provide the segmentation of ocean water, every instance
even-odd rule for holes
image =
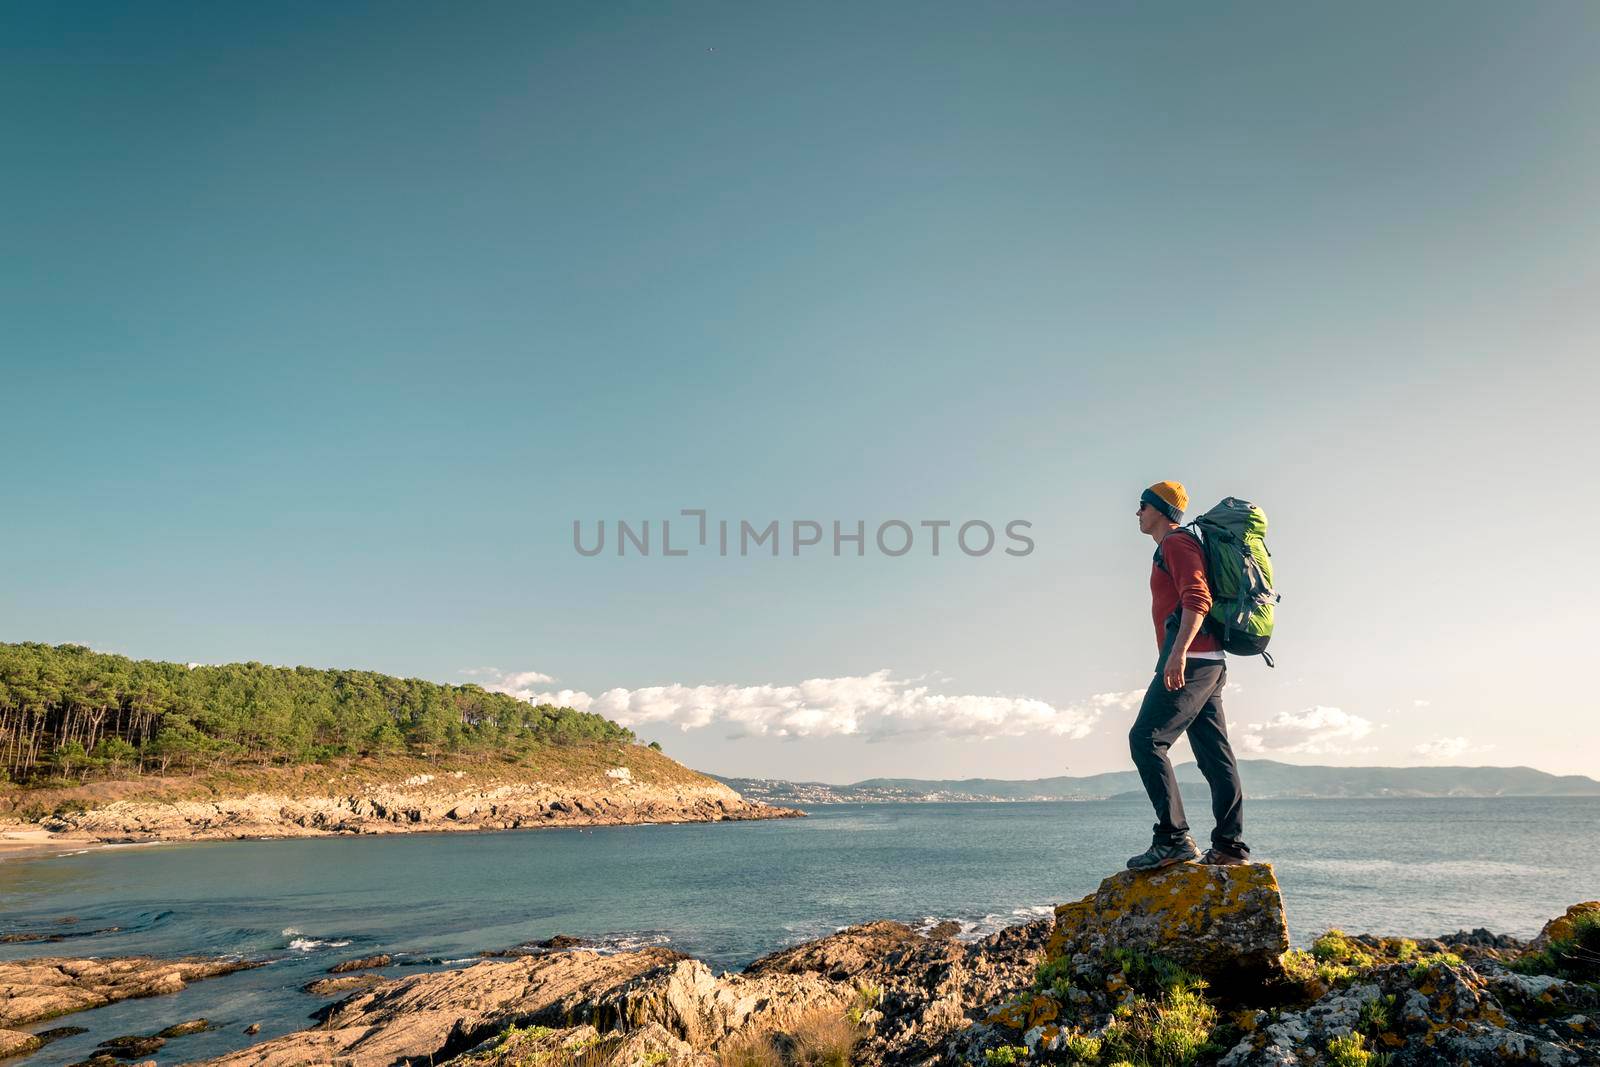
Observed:
[[[1084,896],[1148,842],[1149,810],[1143,803],[1106,801],[991,804],[886,804],[821,806],[804,820],[117,847],[43,859],[0,862],[0,933],[48,929],[65,934],[114,926],[121,929],[54,944],[0,944],[0,959],[54,955],[229,954],[271,961],[263,968],[198,982],[174,996],[124,1002],[35,1026],[82,1025],[91,1032],[50,1045],[25,1062],[52,1066],[81,1060],[97,1042],[205,1016],[220,1029],[171,1041],[156,1059],[164,1064],[199,1058],[309,1025],[308,1015],[325,1002],[299,990],[337,961],[384,951],[397,957],[389,976],[469,962],[478,954],[562,933],[590,937],[617,948],[659,943],[699,956],[718,968],[737,968],[766,952],[858,922],[887,917],[916,924],[956,918],[968,938],[1049,913],[1052,904]],[[1429,936],[1478,926],[1526,937],[1571,903],[1600,896],[1600,851],[1591,846],[1600,798],[1254,801],[1247,806],[1248,838],[1258,857],[1276,864],[1293,939],[1301,946],[1332,925],[1356,932]],[[258,1039],[240,1033],[252,1021],[263,1024]]]

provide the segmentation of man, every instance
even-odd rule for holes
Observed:
[[[1242,792],[1236,763],[1227,737],[1221,695],[1227,679],[1224,657],[1218,638],[1201,627],[1211,606],[1204,551],[1193,534],[1178,530],[1189,498],[1182,484],[1164,480],[1143,491],[1137,515],[1140,531],[1157,542],[1151,577],[1152,609],[1159,655],[1156,672],[1129,735],[1131,753],[1157,817],[1151,848],[1127,861],[1129,869],[1150,870],[1196,859],[1208,864],[1238,864],[1249,862],[1249,848],[1242,840]],[[1187,732],[1197,764],[1209,784],[1216,827],[1212,833],[1212,847],[1201,857],[1189,833],[1179,789],[1167,752],[1172,743]]]

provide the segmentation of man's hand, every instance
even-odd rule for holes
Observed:
[[[1173,690],[1182,688],[1185,680],[1184,676],[1187,651],[1203,622],[1202,616],[1188,608],[1183,608],[1177,632],[1163,671],[1163,678],[1166,689]]]
[[[1185,681],[1186,651],[1181,649],[1174,649],[1167,659],[1163,673],[1164,686],[1168,690],[1182,689]]]

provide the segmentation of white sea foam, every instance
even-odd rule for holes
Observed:
[[[303,932],[297,928],[289,927],[282,931],[283,936],[291,938],[286,945],[288,949],[301,952],[309,952],[324,948],[332,948],[345,947],[353,943],[347,939],[323,939],[303,936]]]
[[[926,935],[943,922],[952,921],[958,923],[960,928],[954,936],[954,940],[966,942],[980,940],[1006,928],[1053,914],[1053,905],[1035,905],[1012,909],[1008,914],[990,913],[976,919],[957,917],[924,916],[918,923],[910,924],[917,933]]]
[[[590,947],[599,952],[609,954],[634,951],[648,947],[668,944],[671,939],[667,934],[659,932],[652,933],[607,935],[594,941]]]
[[[670,936],[663,932],[649,932],[622,934],[609,934],[596,937],[584,937],[576,938],[572,948],[596,952],[602,954],[615,954],[640,950],[649,947],[668,944],[671,940]]]

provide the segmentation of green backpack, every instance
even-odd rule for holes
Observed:
[[[1265,651],[1274,629],[1275,604],[1281,599],[1274,589],[1272,560],[1264,539],[1268,523],[1263,509],[1247,501],[1230,496],[1180,530],[1198,539],[1204,551],[1212,603],[1205,626],[1219,637],[1225,652],[1243,655],[1261,655],[1269,667],[1274,665],[1272,657]]]

